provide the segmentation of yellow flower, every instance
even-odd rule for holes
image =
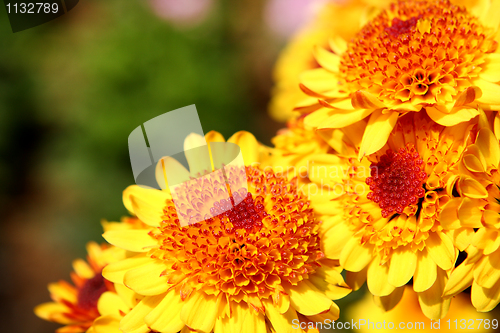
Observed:
[[[453,271],[446,286],[445,296],[453,296],[472,285],[471,300],[478,311],[491,311],[500,301],[500,192],[499,188],[500,182],[499,166],[500,160],[500,151],[498,138],[488,126],[484,126],[477,134],[474,144],[466,149],[460,166],[461,174],[454,184],[458,197],[450,201],[445,207],[442,213],[442,223],[446,228],[451,230],[464,227],[477,228],[475,233],[462,234],[463,246],[468,246],[467,250],[468,256],[461,265]]]
[[[398,302],[403,287],[413,278],[413,289],[417,292],[423,313],[429,318],[440,319],[446,314],[450,301],[441,298],[444,286],[448,278],[448,273],[454,266],[458,250],[454,243],[460,232],[473,232],[472,228],[465,227],[452,231],[443,230],[439,218],[443,205],[453,197],[453,189],[447,186],[457,172],[461,155],[471,140],[470,135],[474,125],[465,123],[453,127],[444,127],[431,121],[425,113],[409,113],[401,118],[390,135],[386,144],[379,152],[368,156],[361,162],[356,158],[365,122],[359,122],[342,129],[343,136],[339,136],[337,129],[325,131],[321,136],[341,137],[336,153],[318,154],[310,158],[307,176],[308,187],[305,191],[310,197],[312,208],[319,214],[323,223],[321,232],[323,248],[327,258],[339,259],[341,266],[347,271],[347,283],[356,290],[366,281],[370,292],[377,297],[379,303],[385,307]]]
[[[153,331],[174,332],[187,328],[201,332],[293,332],[292,321],[321,320],[321,318],[338,319],[339,308],[330,300],[345,296],[351,291],[344,282],[337,261],[325,259],[320,247],[319,224],[307,200],[287,178],[273,173],[269,168],[264,171],[257,165],[268,155],[251,134],[240,131],[228,140],[241,148],[246,165],[245,176],[248,190],[237,190],[239,169],[226,168],[227,178],[231,185],[231,203],[242,201],[231,208],[216,189],[218,184],[214,179],[201,182],[199,188],[192,187],[189,200],[179,197],[181,202],[174,203],[169,192],[132,186],[125,190],[124,205],[150,227],[145,229],[106,232],[103,236],[109,243],[141,254],[107,266],[102,274],[112,282],[125,285],[144,298],[120,321],[120,328],[124,333]],[[195,216],[209,212],[213,213],[197,224],[181,227],[179,219],[182,215]],[[220,134],[211,131],[206,137],[208,142],[224,140]],[[187,141],[195,144],[201,140],[191,135]],[[182,209],[176,211],[176,204]]]
[[[87,259],[88,263],[81,259],[77,259],[73,263],[74,272],[70,273],[74,286],[65,281],[50,284],[49,289],[51,297],[55,302],[45,303],[37,306],[34,311],[37,316],[43,319],[59,323],[67,326],[57,329],[57,333],[68,333],[85,332],[99,315],[97,307],[97,302],[99,298],[104,292],[114,290],[113,284],[102,277],[101,272],[104,267],[111,262],[125,258],[125,251],[112,246],[106,245],[100,246],[94,242],[88,242],[87,247],[88,257]]]
[[[339,38],[333,38],[328,49],[316,47],[315,56],[320,68],[310,70],[302,74],[302,83],[310,97],[295,109],[309,115],[304,119],[307,125],[320,129],[341,128],[367,118],[368,122],[361,142],[358,158],[371,154],[382,148],[401,115],[411,112],[425,112],[435,122],[444,126],[451,126],[470,120],[479,114],[478,106],[486,110],[500,110],[500,57],[497,46],[498,36],[500,0],[482,1],[468,8],[455,5],[448,0],[433,1],[421,0],[400,1],[390,5],[387,9],[367,23],[349,43]]]
[[[278,121],[285,121],[298,115],[293,109],[298,103],[308,97],[299,87],[301,73],[310,69],[318,68],[319,65],[314,58],[313,52],[315,45],[327,46],[330,38],[337,35],[347,40],[351,39],[359,29],[360,25],[346,24],[346,22],[358,21],[360,17],[369,16],[370,7],[366,5],[381,7],[390,1],[375,1],[349,0],[340,2],[326,2],[318,12],[317,17],[298,32],[288,43],[276,62],[274,73],[275,86],[272,92],[272,97],[269,107],[270,115]]]
[[[439,321],[432,321],[425,317],[419,307],[418,295],[413,291],[411,287],[407,286],[400,292],[404,292],[398,307],[386,312],[381,309],[374,304],[371,296],[368,294],[359,302],[347,309],[347,317],[352,322],[356,323],[359,328],[356,332],[365,333],[372,332],[376,329],[377,332],[393,332],[396,328],[398,333],[413,332],[417,330],[420,332],[469,332],[472,328],[476,332],[491,332],[494,326],[498,327],[498,322],[492,322],[491,315],[479,313],[473,308],[465,295],[460,295],[456,297],[451,305],[448,315]]]

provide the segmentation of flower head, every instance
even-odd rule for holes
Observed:
[[[361,162],[356,158],[362,138],[357,123],[344,128],[343,147],[339,147],[343,154],[336,152],[311,156],[307,177],[309,181],[307,190],[311,199],[311,206],[320,214],[323,221],[322,236],[325,254],[328,258],[340,260],[341,266],[348,271],[348,283],[356,288],[366,280],[370,291],[384,308],[397,303],[401,294],[400,290],[413,278],[413,289],[418,293],[420,304],[425,315],[433,319],[443,318],[447,311],[450,302],[441,298],[445,282],[448,278],[448,271],[453,268],[458,250],[454,243],[460,233],[443,230],[439,219],[444,206],[454,195],[450,185],[456,177],[462,153],[470,142],[474,124],[463,124],[453,127],[444,127],[433,122],[424,113],[410,113],[401,118],[389,137],[385,146],[378,152],[368,156]],[[473,232],[473,228],[462,228],[461,232]]]
[[[292,110],[296,105],[310,99],[299,87],[301,73],[305,71],[319,67],[313,53],[315,45],[328,46],[330,38],[338,36],[347,40],[352,39],[360,26],[345,23],[354,21],[363,16],[369,17],[371,6],[382,6],[390,1],[350,0],[348,1],[328,1],[321,3],[313,19],[306,24],[293,36],[279,56],[273,73],[275,84],[272,93],[272,99],[269,106],[270,116],[279,121],[286,121],[300,115]]]
[[[257,151],[261,148],[249,133],[239,133],[229,140],[241,147],[247,165],[243,174],[247,188],[240,189],[232,185],[229,199],[219,199],[204,190],[204,186],[212,187],[213,183],[198,183],[199,189],[192,188],[197,198],[186,203],[187,211],[211,211],[201,222],[181,227],[176,206],[184,206],[175,202],[168,192],[141,188],[134,186],[127,189],[124,197],[125,203],[149,228],[128,233],[119,231],[103,234],[109,242],[125,249],[141,252],[141,254],[108,266],[104,270],[103,275],[111,281],[124,284],[144,298],[121,320],[120,329],[127,333],[142,328],[165,332],[176,332],[186,327],[203,332],[237,331],[246,329],[253,332],[282,331],[290,330],[292,319],[303,321],[318,315],[335,320],[338,316],[338,307],[330,300],[345,296],[351,290],[344,284],[337,262],[325,259],[321,247],[319,234],[320,224],[304,195],[297,190],[296,184],[268,169],[264,170],[252,164],[261,160],[250,160],[248,156],[258,157]],[[227,179],[241,176],[238,169],[227,168]]]
[[[417,0],[405,1],[401,0],[391,5],[365,25],[349,43],[338,38],[333,41],[328,49],[316,48],[316,60],[321,67],[302,74],[302,87],[305,92],[316,99],[316,103],[300,105],[296,110],[311,114],[306,117],[306,123],[317,128],[342,128],[370,116],[360,147],[359,157],[371,154],[383,147],[401,115],[411,112],[425,112],[435,122],[444,126],[451,126],[471,119],[479,114],[478,105],[488,110],[498,110],[500,103],[500,87],[497,83],[500,79],[497,33],[499,21],[488,13],[500,5],[496,2],[484,3],[481,8],[474,7],[468,8],[455,5],[448,0]]]
[[[73,263],[74,272],[70,273],[74,285],[64,281],[50,284],[49,289],[51,297],[55,302],[46,303],[39,305],[35,308],[35,314],[43,319],[67,325],[57,330],[57,332],[85,332],[99,315],[97,304],[99,299],[102,294],[108,291],[114,291],[113,284],[102,277],[101,273],[102,269],[109,263],[121,259],[125,257],[125,251],[108,245],[104,245],[100,246],[93,242],[88,242],[87,247],[88,255],[87,262],[81,259],[77,259]]]
[[[461,173],[455,184],[455,188],[458,196],[447,204],[443,213],[443,220],[447,229],[454,230],[466,227],[475,228],[475,232],[463,237],[463,245],[467,249],[468,256],[452,273],[445,289],[445,296],[452,296],[456,295],[468,287],[472,285],[471,300],[478,311],[491,311],[500,301],[500,270],[498,264],[500,260],[500,173],[500,151],[498,138],[487,125],[478,132],[473,145],[468,147],[461,162],[460,169]]]

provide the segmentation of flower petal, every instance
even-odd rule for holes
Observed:
[[[303,280],[296,285],[285,288],[290,297],[291,305],[300,313],[304,315],[314,315],[330,309],[332,301],[322,293],[310,282],[306,280]]]
[[[493,310],[500,301],[500,281],[497,281],[493,288],[490,289],[482,287],[475,282],[474,281],[472,285],[471,298],[472,303],[477,310],[481,312],[487,312]]]
[[[157,240],[149,235],[149,229],[138,229],[136,230],[113,230],[105,232],[102,236],[105,240],[111,244],[129,251],[136,252],[145,252],[149,251],[153,247],[158,246]]]
[[[396,288],[396,287],[388,283],[389,265],[385,264],[381,265],[379,256],[377,256],[370,264],[368,267],[367,276],[367,285],[370,292],[375,296],[386,296],[392,293]]]
[[[479,75],[480,78],[493,83],[500,81],[500,54],[496,53],[490,53],[486,55],[486,60],[484,64],[481,65],[482,69]]]
[[[430,288],[435,282],[437,275],[437,266],[435,262],[431,258],[426,249],[425,249],[418,255],[417,265],[413,279],[413,288],[415,292],[422,292]]]
[[[281,314],[271,301],[267,300],[264,300],[263,303],[265,307],[265,312],[266,316],[269,320],[275,332],[291,333],[295,333],[297,331],[293,327],[292,320],[298,320],[297,314],[295,310],[291,306],[286,313]]]
[[[481,219],[482,215],[481,207],[481,203],[479,199],[473,199],[466,197],[464,197],[458,211],[458,216],[463,227],[479,228],[482,227]]]
[[[180,314],[183,304],[179,294],[174,290],[168,291],[162,300],[149,314],[145,316],[144,320],[148,327],[157,332],[170,333],[175,333],[181,330],[185,325],[181,319]]]
[[[123,332],[130,333],[147,333],[151,331],[144,321],[144,317],[156,307],[160,303],[164,296],[163,293],[162,295],[148,296],[143,299],[127,314],[123,318],[120,322],[120,328]]]
[[[385,311],[389,311],[391,310],[398,304],[402,297],[404,293],[405,289],[405,287],[398,287],[390,294],[386,296],[374,296],[374,301],[376,305],[380,308]]]
[[[102,273],[103,277],[112,282],[115,283],[123,284],[123,280],[125,273],[132,269],[133,269],[147,265],[152,259],[143,254],[141,254],[134,257],[128,258],[108,265],[103,269]]]
[[[373,258],[372,253],[372,248],[365,243],[363,246],[360,242],[360,239],[356,237],[352,237],[346,244],[343,249],[341,253],[340,259],[340,263],[345,269],[350,271],[357,272],[361,271]]]
[[[474,80],[474,84],[480,88],[482,92],[482,96],[477,101],[484,104],[500,104],[500,85],[481,79]]]
[[[416,253],[409,248],[397,248],[393,253],[391,258],[389,270],[388,275],[388,282],[396,287],[404,286],[412,277],[415,271],[417,264],[417,257]]]
[[[232,303],[233,314],[229,319],[230,328],[230,332],[253,333],[266,333],[267,331],[264,315],[260,311],[257,315],[253,310],[252,311],[246,303],[241,302],[239,303]]]
[[[101,315],[110,315],[121,316],[120,311],[126,313],[130,310],[120,297],[119,295],[113,292],[104,292],[99,298],[97,305],[98,310]]]
[[[390,111],[384,114],[382,110],[377,110],[371,115],[367,125],[362,139],[358,156],[358,159],[362,159],[366,155],[374,153],[383,147],[386,143],[392,130],[396,125],[399,114],[398,112]]]
[[[444,289],[447,279],[446,272],[438,268],[437,277],[435,282],[432,287],[418,294],[418,299],[423,313],[430,319],[435,320],[442,319],[447,313],[450,305],[451,299],[444,299],[440,296],[443,294]]]
[[[163,208],[166,204],[166,200],[171,199],[171,195],[167,192],[154,189],[150,189],[138,186],[139,185],[133,185],[126,188],[123,193],[123,201],[124,205],[129,212],[134,213],[134,208],[131,200],[131,196],[134,196],[140,198],[150,203],[151,206],[155,207],[159,207]]]
[[[240,147],[243,158],[245,165],[251,165],[251,164],[259,161],[258,156],[258,150],[259,144],[256,139],[254,135],[248,132],[244,131],[239,131],[229,138],[227,142],[234,143]]]
[[[472,284],[473,278],[473,271],[474,263],[467,264],[465,262],[455,268],[450,275],[449,279],[446,284],[443,293],[443,297],[447,297],[454,296],[458,294],[467,288]]]
[[[430,232],[427,240],[426,241],[426,247],[428,251],[430,256],[436,264],[440,267],[445,270],[452,268],[456,258],[455,253],[455,249],[451,240],[448,236],[442,233]]]
[[[468,121],[473,118],[480,114],[477,109],[469,107],[461,107],[453,108],[450,113],[445,113],[441,111],[435,107],[427,107],[426,111],[430,118],[437,123],[443,126],[453,126],[463,122]]]
[[[211,332],[214,326],[222,296],[222,293],[217,296],[204,294],[206,293],[202,291],[198,292],[194,292],[188,300],[186,301],[181,310],[180,317],[184,323],[192,329],[207,333]]]
[[[150,261],[146,265],[127,271],[124,276],[123,282],[127,286],[139,294],[148,296],[153,295],[157,295],[165,292],[172,285],[168,283],[168,278],[160,275],[167,269],[163,261],[150,258]]]

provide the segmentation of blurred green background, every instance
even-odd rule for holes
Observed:
[[[227,138],[238,130],[250,130],[261,141],[266,144],[281,125],[272,121],[266,111],[271,85],[271,70],[282,42],[267,32],[262,21],[262,1],[217,1],[204,22],[194,27],[179,27],[157,16],[147,0],[82,1],[69,13],[49,23],[13,34],[4,7],[0,11],[0,201],[3,217],[1,221],[0,288],[2,332],[54,332],[60,325],[46,322],[33,316],[33,306],[50,300],[47,283],[69,278],[72,259],[85,256],[85,244],[91,240],[102,242],[100,219],[117,220],[127,213],[121,202],[121,191],[134,182],[128,154],[127,137],[134,128],[157,115],[191,104],[196,104],[204,131],[217,130]]]

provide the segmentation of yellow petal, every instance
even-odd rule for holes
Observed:
[[[105,232],[102,236],[105,240],[111,244],[129,251],[136,252],[145,252],[149,251],[153,247],[157,247],[158,243],[156,239],[149,235],[149,229],[139,229],[137,230],[114,230]]]
[[[102,316],[96,319],[92,324],[93,332],[91,331],[92,332],[87,331],[87,333],[124,333],[119,329],[120,319],[121,317],[106,315],[107,316]]]
[[[360,244],[360,239],[356,237],[352,237],[346,244],[341,253],[340,259],[340,263],[345,269],[350,271],[357,272],[361,271],[373,258],[372,249],[368,244]]]
[[[468,121],[473,118],[480,114],[477,109],[469,107],[459,107],[455,108],[449,113],[445,113],[441,111],[435,107],[427,107],[426,111],[430,118],[437,123],[443,126],[453,126],[463,122]]]
[[[389,311],[391,310],[398,304],[402,297],[404,293],[405,287],[398,287],[390,294],[386,296],[374,296],[374,301],[376,305],[384,311]]]
[[[450,305],[451,299],[444,299],[440,296],[443,294],[444,289],[447,279],[446,272],[438,268],[437,276],[436,280],[432,287],[418,294],[418,298],[422,311],[426,317],[435,320],[442,319],[447,313]]]
[[[360,289],[367,280],[367,271],[369,267],[370,266],[366,266],[362,271],[358,272],[353,272],[347,271],[346,274],[346,283],[351,287],[353,291],[356,291]]]
[[[214,326],[220,302],[221,302],[222,293],[218,296],[208,295],[203,292],[194,292],[191,296],[185,303],[182,308],[180,315],[183,322],[192,329],[207,333],[211,332]]]
[[[104,292],[99,298],[97,305],[98,310],[100,314],[104,316],[109,315],[121,316],[120,311],[126,313],[130,310],[120,297],[119,295],[113,292]]]
[[[74,304],[77,302],[77,290],[73,286],[68,283],[64,281],[57,283],[50,283],[48,286],[49,292],[57,297],[57,299],[62,299]]]
[[[443,297],[447,297],[454,296],[458,294],[467,288],[472,284],[473,278],[473,270],[474,264],[466,264],[465,262],[454,268],[445,286],[443,293]]]
[[[393,253],[391,258],[389,271],[388,274],[388,282],[394,286],[399,287],[405,285],[412,277],[415,271],[417,264],[417,255],[411,249],[405,248],[397,248]]]
[[[459,228],[454,230],[449,234],[452,238],[455,245],[459,251],[465,251],[465,250],[472,242],[474,235],[474,229],[470,228],[462,227],[464,228]]]
[[[36,306],[34,310],[35,314],[40,318],[45,319],[43,320],[53,321],[57,322],[61,324],[70,324],[74,322],[74,321],[62,314],[70,312],[70,309],[64,305],[60,303],[51,302],[47,302]]]
[[[369,115],[375,110],[371,109],[362,109],[353,111],[351,110],[334,110],[323,108],[305,117],[304,121],[305,125],[320,129],[335,128],[342,128],[348,126],[365,118]]]
[[[475,282],[474,281],[472,285],[471,298],[472,303],[477,310],[481,312],[487,312],[493,310],[500,301],[500,281],[497,281],[494,287],[490,289],[482,287]]]
[[[484,158],[487,165],[492,167],[497,168],[500,162],[500,149],[499,145],[498,140],[491,130],[487,128],[482,128],[477,135],[476,144],[479,148],[481,153]]]
[[[367,155],[374,153],[383,147],[386,143],[391,132],[395,126],[399,115],[399,112],[390,111],[385,114],[380,109],[371,115],[365,130],[358,155],[358,159],[360,159]]]
[[[249,165],[256,162],[259,162],[258,155],[258,150],[259,144],[253,134],[245,131],[241,131],[236,133],[228,139],[228,142],[234,143],[240,147],[243,158],[245,165]]]
[[[317,288],[329,298],[333,300],[340,299],[344,297],[350,293],[351,289],[344,281],[343,277],[338,271],[333,268],[323,265],[322,267],[318,268],[314,275],[309,277],[309,281]]]
[[[313,53],[317,61],[321,66],[322,67],[332,72],[338,72],[341,58],[337,55],[318,46],[313,49]]]
[[[478,248],[483,249],[483,255],[489,255],[498,249],[500,243],[500,239],[498,230],[486,228],[480,228],[475,234],[471,243]]]
[[[439,221],[442,227],[447,230],[452,230],[460,228],[460,221],[458,217],[458,209],[462,201],[462,198],[453,198],[444,205],[439,215]]]
[[[136,185],[133,185],[126,188],[123,193],[123,202],[126,208],[129,212],[134,213],[134,208],[131,199],[132,195],[136,197],[141,198],[146,201],[150,203],[151,206],[155,207],[159,207],[163,208],[166,204],[166,200],[171,198],[170,194],[164,191],[153,189],[149,189],[141,187]]]
[[[477,100],[478,102],[486,104],[500,104],[500,87],[498,84],[489,82],[485,80],[479,79],[478,79],[474,81],[474,84],[480,88],[482,92],[482,97]]]
[[[115,283],[123,284],[123,280],[125,273],[132,269],[134,269],[148,264],[152,259],[143,254],[141,254],[134,257],[128,258],[108,265],[103,269],[102,273],[103,277],[112,282]]]
[[[141,295],[157,295],[165,292],[171,286],[168,282],[168,278],[165,276],[161,276],[162,272],[166,269],[165,265],[163,261],[150,258],[150,262],[143,266],[130,270],[125,273],[123,281],[125,285]]]
[[[265,307],[265,313],[276,333],[277,332],[290,333],[294,333],[297,331],[291,326],[293,325],[292,321],[294,320],[298,321],[297,313],[293,308],[289,308],[287,312],[281,314],[271,301],[267,300],[264,300],[263,303]]]
[[[461,177],[458,184],[459,193],[464,196],[471,198],[488,198],[488,193],[484,186],[476,180],[470,177]]]
[[[159,304],[148,314],[144,318],[145,323],[154,331],[166,333],[175,333],[181,330],[185,325],[181,319],[180,314],[183,304],[179,294],[174,290],[170,290],[165,296]]]
[[[494,83],[500,81],[500,54],[496,53],[490,53],[486,55],[486,60],[484,64],[482,64],[482,69],[480,73],[479,72],[479,77],[487,81]]]
[[[144,321],[144,317],[156,307],[160,303],[164,296],[163,293],[162,295],[152,296],[147,296],[132,309],[120,322],[120,328],[123,332],[128,333],[146,333],[150,332],[150,330]]]
[[[430,232],[427,240],[426,241],[426,247],[428,251],[430,256],[436,264],[440,267],[445,270],[452,268],[455,261],[455,249],[451,240],[449,237],[442,233]]]
[[[95,273],[93,269],[89,266],[87,262],[81,259],[77,259],[73,261],[72,265],[74,270],[77,274],[77,275],[86,279],[90,279],[94,277]]]
[[[460,220],[462,226],[467,227],[478,228],[482,227],[481,218],[481,209],[479,208],[481,204],[480,200],[464,197],[458,211],[458,216]]]
[[[381,109],[385,107],[384,103],[383,103],[374,95],[366,91],[365,91],[360,90],[355,92],[352,96],[352,106],[356,109]]]
[[[369,290],[373,295],[378,296],[386,296],[392,293],[396,288],[396,287],[388,283],[388,279],[389,269],[388,264],[381,265],[379,256],[377,256],[370,264],[368,267],[367,276],[367,285]]]
[[[464,91],[460,92],[456,98],[455,102],[454,107],[460,107],[467,104],[471,103],[475,100],[481,97],[482,92],[479,88],[475,86],[467,87]]]
[[[155,170],[155,177],[157,182],[160,187],[164,192],[169,193],[170,191],[169,185],[174,186],[182,183],[190,179],[190,172],[178,161],[172,157],[168,156],[159,159],[156,165]],[[194,150],[186,152],[186,157],[189,163],[194,166],[196,162],[197,163],[203,163],[200,159],[196,160],[196,152],[200,150]],[[193,173],[196,174],[195,169]]]
[[[320,313],[329,309],[331,305],[332,301],[318,290],[313,284],[306,280],[300,282],[295,286],[291,286],[285,289],[289,295],[292,306],[300,313],[304,315],[314,315]]]
[[[430,288],[435,282],[437,275],[437,266],[435,262],[431,258],[426,249],[425,249],[418,255],[417,265],[413,279],[413,288],[415,292],[422,292]]]
[[[346,244],[348,240],[352,239],[353,233],[349,228],[349,224],[341,222],[329,230],[324,234],[322,244],[324,248],[325,254],[328,258],[336,259],[340,258],[341,253]]]
[[[247,333],[266,333],[267,331],[264,315],[260,311],[257,315],[253,310],[252,311],[246,303],[241,302],[239,303],[233,303],[234,306],[232,306],[233,312],[232,316],[229,318],[230,332]]]
[[[222,134],[216,131],[214,131],[212,130],[205,135],[205,139],[207,143],[214,142],[225,142],[225,140]]]

